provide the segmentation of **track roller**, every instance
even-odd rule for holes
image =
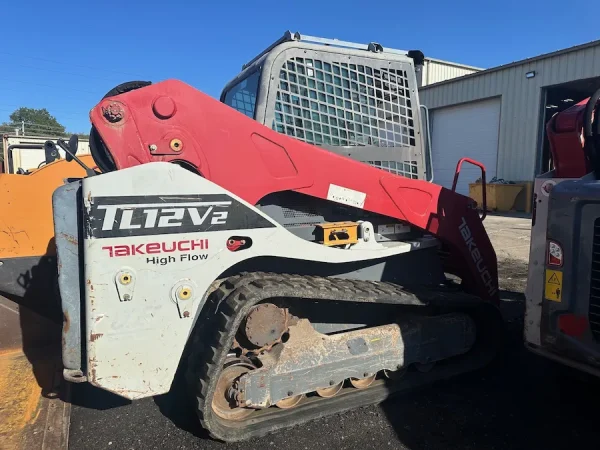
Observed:
[[[316,393],[321,397],[326,398],[330,398],[338,394],[343,387],[344,382],[342,381],[341,383],[335,384],[330,387],[318,389],[317,388]]]
[[[364,389],[368,387],[375,381],[377,374],[370,375],[370,376],[366,373],[364,378],[350,378],[350,382],[352,386],[358,389]]]

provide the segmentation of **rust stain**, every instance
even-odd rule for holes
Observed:
[[[103,333],[92,333],[90,337],[91,342],[93,342],[102,337],[103,335]]]
[[[95,357],[91,357],[89,360],[89,371],[90,377],[89,379],[92,383],[96,381],[97,374],[96,372],[96,368],[97,362]]]
[[[68,312],[67,311],[63,311],[63,333],[67,333],[69,331],[70,327],[70,317]]]
[[[74,237],[71,235],[64,233],[60,233],[60,236],[67,241],[72,244],[76,246],[78,245],[78,240]]]

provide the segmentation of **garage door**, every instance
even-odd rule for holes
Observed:
[[[486,100],[432,110],[432,154],[434,174],[433,182],[451,189],[457,162],[461,157],[469,157],[483,163],[486,168],[486,179],[489,180],[496,175],[496,171],[500,114],[500,98]],[[477,180],[480,176],[480,168],[464,163],[456,190],[461,194],[468,195],[468,184]]]

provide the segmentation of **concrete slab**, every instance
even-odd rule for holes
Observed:
[[[531,229],[531,218],[520,216],[495,216],[487,216],[484,221],[484,225],[491,240],[494,246],[498,259],[515,259],[521,261],[527,261],[529,257],[529,245]]]

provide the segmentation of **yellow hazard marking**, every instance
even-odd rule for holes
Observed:
[[[562,272],[554,270],[546,270],[545,277],[545,298],[550,301],[561,302],[562,296]]]

